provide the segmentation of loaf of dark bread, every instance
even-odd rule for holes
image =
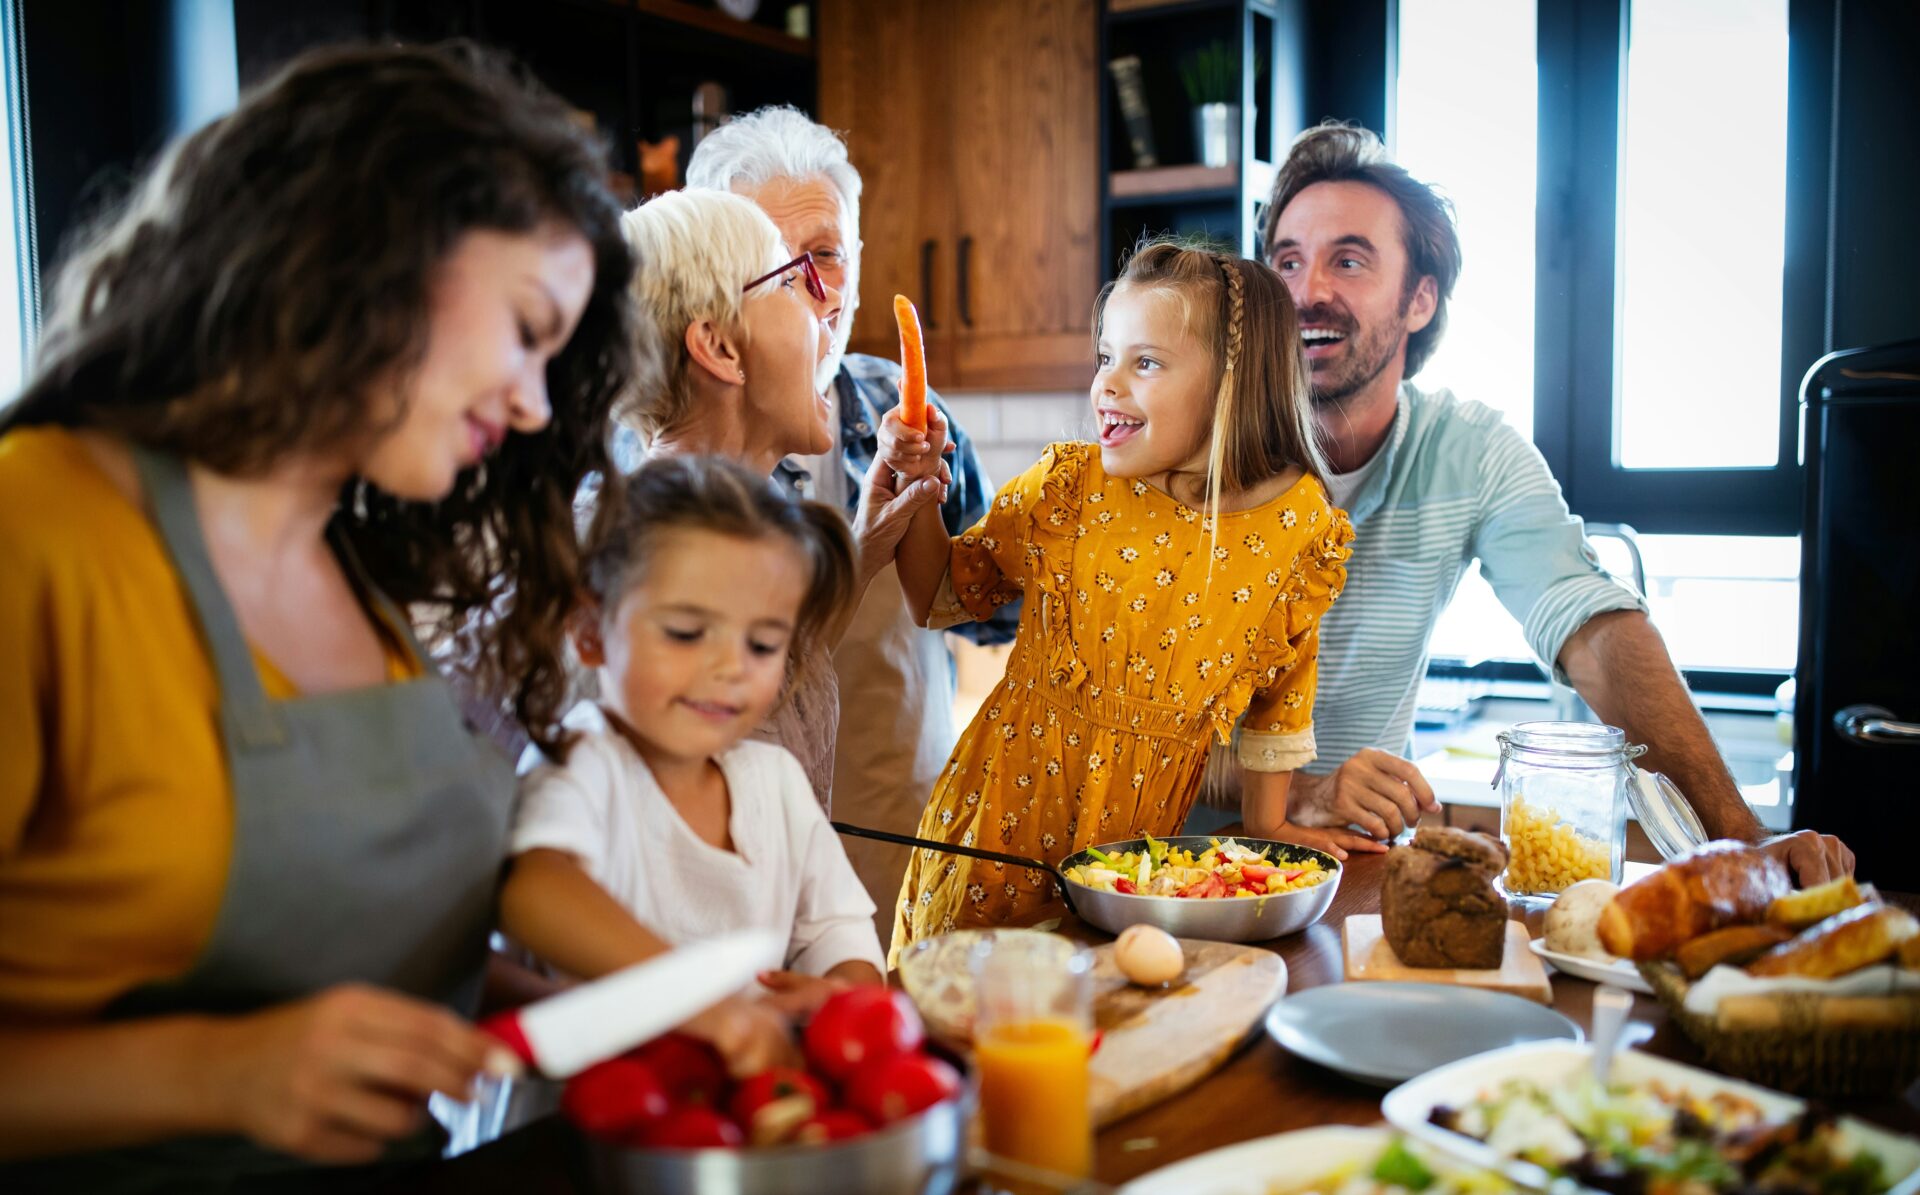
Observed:
[[[1507,905],[1493,884],[1508,862],[1505,847],[1497,839],[1452,828],[1421,828],[1410,845],[1395,847],[1389,854],[1382,896],[1383,933],[1399,960],[1409,967],[1492,969],[1500,967],[1506,935]]]

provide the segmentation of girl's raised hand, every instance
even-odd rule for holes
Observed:
[[[907,482],[935,476],[944,486],[950,482],[950,472],[943,456],[952,451],[947,420],[937,407],[930,404],[926,408],[927,430],[922,432],[903,423],[898,407],[883,416],[878,434],[877,459]]]

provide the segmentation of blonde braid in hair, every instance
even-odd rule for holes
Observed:
[[[1242,349],[1244,317],[1244,283],[1230,256],[1217,253],[1212,256],[1223,277],[1227,310],[1224,332],[1225,343],[1223,368],[1215,402],[1214,424],[1209,453],[1206,512],[1210,527],[1207,580],[1209,588],[1218,540],[1226,456],[1226,438],[1232,427],[1233,400],[1236,366]]]

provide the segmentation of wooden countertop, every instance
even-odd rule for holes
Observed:
[[[1379,1124],[1382,1089],[1362,1085],[1294,1057],[1260,1033],[1217,1073],[1185,1093],[1109,1127],[1096,1140],[1096,1178],[1114,1185],[1170,1163],[1225,1145],[1291,1130],[1326,1124]],[[408,1189],[441,1192],[580,1192],[586,1190],[570,1176],[568,1131],[549,1121],[538,1123],[421,1175]],[[1384,855],[1350,859],[1334,904],[1320,923],[1272,945],[1288,964],[1290,993],[1342,980],[1341,922],[1350,914],[1379,912]],[[1654,1027],[1654,1036],[1641,1049],[1693,1065],[1703,1065],[1701,1057],[1652,997],[1637,997],[1631,1019]],[[1920,1107],[1892,1098],[1873,1102],[1841,1101],[1838,1108],[1912,1135],[1920,1135]],[[1593,984],[1560,974],[1553,975],[1553,1007],[1590,1030]],[[1106,935],[1071,922],[1060,931],[1090,941],[1105,940]],[[1910,908],[1920,907],[1920,898],[1902,896],[1889,898]],[[1537,933],[1540,913],[1527,916]]]

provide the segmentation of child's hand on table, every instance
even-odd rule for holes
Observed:
[[[1263,832],[1250,825],[1246,828],[1250,836],[1296,843],[1323,851],[1342,861],[1348,858],[1349,852],[1372,853],[1385,853],[1390,844],[1347,829],[1323,829],[1306,827],[1290,823],[1283,823]]]

